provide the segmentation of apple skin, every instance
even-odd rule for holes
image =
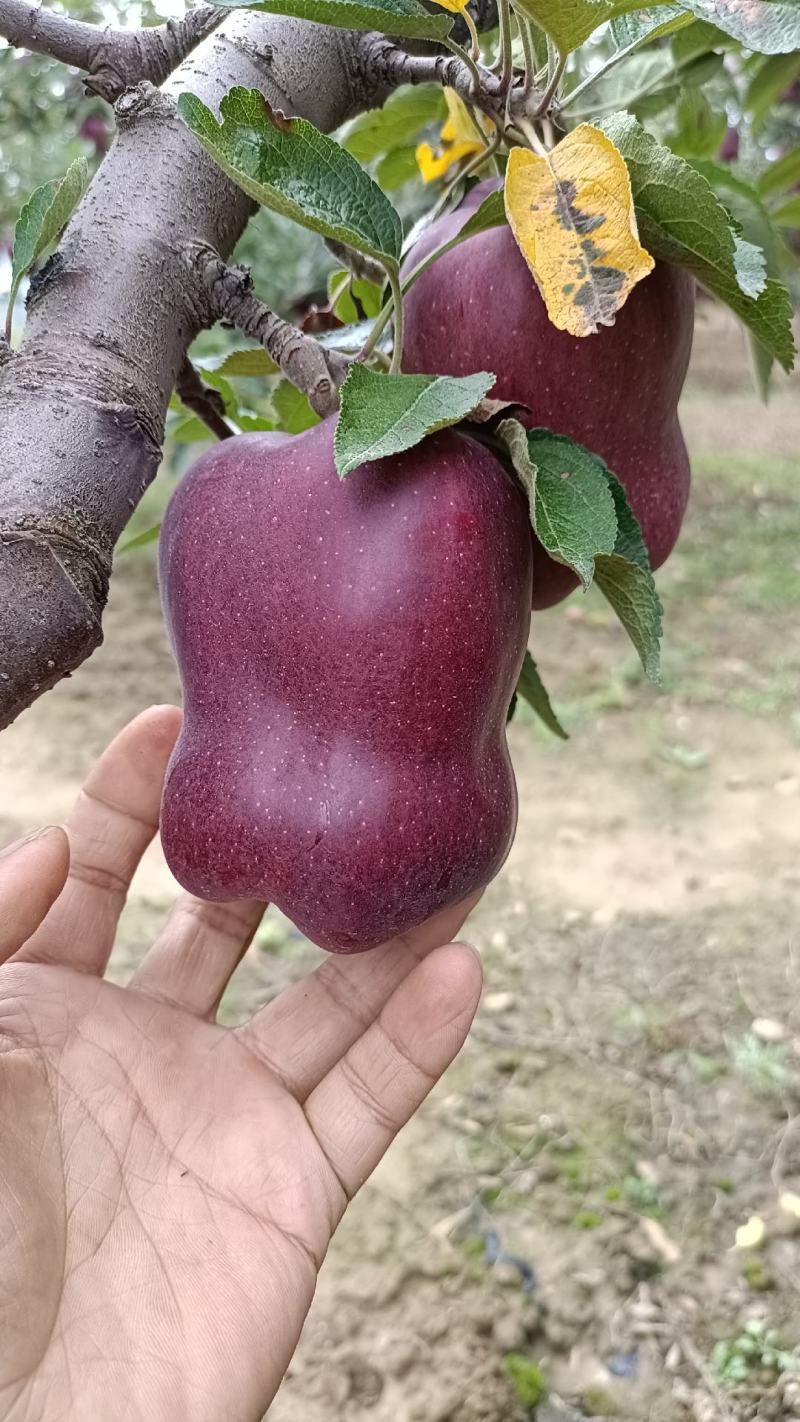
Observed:
[[[690,465],[676,410],[690,357],[694,318],[694,280],[686,270],[658,261],[653,272],[636,285],[613,325],[584,339],[556,329],[509,227],[502,226],[467,239],[433,264],[405,294],[404,371],[459,376],[486,369],[496,374],[493,398],[522,402],[532,413],[518,416],[529,428],[544,427],[569,436],[603,457],[624,486],[643,533],[653,568],[660,567],[677,541],[689,494]],[[499,180],[477,183],[457,210],[435,221],[414,247],[404,268],[405,277],[428,253],[454,236]],[[551,560],[535,540],[533,608],[553,606],[579,584],[571,570]]]
[[[340,482],[333,463],[333,417],[295,438],[250,434],[227,439],[197,460],[172,497],[160,536],[160,578],[166,618],[184,689],[185,720],[166,778],[160,825],[165,854],[176,879],[195,895],[212,900],[251,898],[275,902],[305,935],[325,949],[352,954],[389,940],[489,883],[507,856],[516,825],[516,790],[505,739],[506,714],[523,660],[530,623],[532,557],[526,501],[493,454],[467,436],[446,429],[398,456],[364,465]]]

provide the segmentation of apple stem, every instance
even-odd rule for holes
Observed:
[[[401,370],[403,350],[404,330],[404,318],[402,292],[398,268],[387,268],[387,273],[391,289],[394,314],[394,342],[392,356],[389,370],[389,374],[399,374]]]

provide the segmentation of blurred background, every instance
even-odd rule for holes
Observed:
[[[661,691],[645,682],[623,632],[599,594],[578,595],[534,620],[531,647],[571,739],[557,743],[522,706],[509,731],[520,794],[520,829],[508,864],[474,915],[467,931],[485,955],[487,991],[467,1050],[360,1197],[333,1247],[301,1348],[269,1417],[274,1422],[570,1422],[598,1416],[665,1422],[800,1418],[800,606],[800,381],[777,376],[768,407],[754,393],[749,345],[730,313],[706,300],[699,302],[694,354],[681,412],[694,470],[693,496],[681,543],[657,579],[665,609],[665,679]],[[146,704],[180,697],[161,621],[153,544],[119,552],[102,651],[0,736],[0,836],[4,841],[65,813],[89,764],[116,730]],[[0,253],[8,251],[20,203],[39,182],[60,176],[75,155],[99,161],[112,135],[108,109],[83,95],[79,77],[43,58],[0,51]],[[263,298],[291,317],[324,300],[332,260],[321,242],[260,212],[239,247]],[[221,1008],[234,1023],[318,961],[320,954],[271,909]],[[176,890],[155,845],[134,886],[111,971],[124,981],[168,909]],[[737,164],[755,170],[798,131],[789,68],[757,124],[741,123]],[[126,538],[156,527],[174,481],[203,445],[203,431],[174,411],[161,475],[136,514]],[[134,25],[163,18],[149,6],[77,4],[72,14]],[[406,154],[386,177],[408,219],[424,199]],[[234,338],[222,330],[203,337],[194,352],[213,364]],[[268,412],[270,392],[256,381],[240,382],[252,413]],[[715,154],[726,141],[726,125],[712,135]],[[0,296],[9,267],[0,254]]]

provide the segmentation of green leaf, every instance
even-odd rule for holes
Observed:
[[[675,4],[658,4],[634,13],[612,19],[610,26],[611,36],[617,48],[629,52],[645,42],[673,32],[693,23],[692,17]]]
[[[532,525],[539,540],[552,558],[573,568],[586,588],[594,577],[596,556],[614,551],[618,530],[615,503],[600,460],[570,439],[543,429],[527,430],[514,419],[498,424],[496,435],[506,447],[527,496]]]
[[[218,124],[210,110],[193,94],[180,94],[177,107],[183,120],[227,175],[259,203],[327,237],[359,250],[394,268],[398,265],[402,242],[401,219],[383,192],[350,154],[304,119],[285,119],[272,111],[260,91],[234,87],[221,102],[222,125]]]
[[[696,20],[672,39],[670,48],[675,65],[683,66],[717,48],[731,48],[729,39],[721,29],[715,25],[701,20]]]
[[[137,535],[130,538],[120,545],[115,552],[119,555],[151,543],[157,540],[160,534],[161,524],[159,523]]]
[[[483,372],[464,377],[379,374],[356,362],[350,369],[341,390],[341,408],[334,438],[335,463],[340,479],[366,462],[380,459],[415,446],[428,434],[456,423],[466,417],[494,384],[495,375]]]
[[[681,4],[699,18],[713,23],[729,35],[738,40],[749,49],[768,54],[781,54],[800,48],[800,6],[796,0],[681,0]]]
[[[800,181],[800,146],[793,149],[775,162],[771,163],[761,174],[758,179],[757,186],[759,194],[764,198],[775,196],[791,189]]]
[[[334,314],[348,325],[375,317],[380,310],[382,293],[380,287],[367,279],[354,277],[346,271],[340,269],[328,275],[328,296],[330,302],[336,290],[341,288],[345,278],[349,278],[348,283],[341,292],[335,303]],[[357,301],[361,308],[360,314],[355,303]],[[339,333],[335,331],[331,333],[335,336]]]
[[[758,340],[753,336],[752,332],[748,332],[747,337],[753,380],[757,393],[764,404],[768,404],[771,379],[774,366],[774,358]]]
[[[277,428],[275,419],[260,415],[252,415],[244,413],[240,413],[237,417],[236,422],[241,432],[243,433],[267,431],[273,431]]]
[[[405,183],[420,177],[415,145],[393,150],[382,158],[375,169],[375,177],[382,189],[387,192],[394,191]]]
[[[82,156],[72,162],[61,180],[48,182],[36,189],[22,207],[15,226],[12,259],[9,310],[13,310],[20,284],[40,256],[56,239],[66,225],[81,197],[88,181],[88,163]]]
[[[787,228],[800,228],[800,194],[789,199],[772,211],[772,220],[777,226]]]
[[[216,437],[206,424],[196,416],[190,415],[169,429],[169,435],[173,442],[180,444],[185,444],[210,441],[215,441]]]
[[[787,371],[793,366],[795,352],[792,330],[792,306],[787,290],[778,280],[770,279],[757,299],[744,293],[738,281],[736,236],[726,210],[707,181],[691,164],[659,143],[628,113],[618,113],[600,122],[600,126],[623,153],[629,170],[641,242],[655,257],[687,267],[712,293],[731,307]]]
[[[287,380],[282,380],[272,394],[271,400],[276,416],[278,429],[290,434],[299,434],[320,422],[320,418],[312,408],[306,395]]]
[[[693,166],[705,177],[727,209],[745,239],[763,250],[766,261],[767,276],[778,276],[782,268],[782,260],[779,241],[768,212],[757,189],[737,175],[730,164],[704,160],[694,161]]]
[[[231,378],[258,378],[271,376],[278,373],[279,367],[263,347],[253,347],[231,351],[218,363],[204,362],[201,367],[206,373],[210,369],[216,370],[217,374]]]
[[[447,113],[442,87],[436,84],[424,84],[416,87],[407,86],[395,91],[379,109],[371,109],[346,124],[340,132],[341,145],[361,163],[368,163],[398,149],[407,147],[427,124],[444,119]]]
[[[517,0],[517,8],[528,17],[538,23],[554,42],[561,53],[566,54],[580,47],[601,24],[627,13],[643,9],[641,0]]]
[[[800,54],[790,53],[770,57],[759,63],[748,86],[744,101],[744,110],[750,117],[757,130],[769,116],[776,102],[784,91],[800,73]]]
[[[765,290],[767,284],[765,255],[760,247],[749,242],[734,233],[735,263],[737,281],[742,292],[747,296],[755,299]]]
[[[454,236],[448,241],[432,251],[404,277],[402,288],[404,292],[408,290],[424,271],[447,252],[468,238],[497,226],[503,225],[507,222],[503,189],[501,188],[490,193]]]
[[[328,331],[321,332],[315,338],[320,345],[327,349],[334,349],[345,354],[354,355],[358,354],[371,334],[374,322],[369,318],[364,321],[348,325]],[[378,349],[385,348],[389,337],[385,334],[378,344]]]
[[[668,138],[669,146],[676,152],[688,157],[709,158],[717,152],[727,130],[727,115],[724,109],[715,110],[702,88],[689,88],[682,91],[675,110],[676,132]]]
[[[537,667],[530,653],[526,651],[515,695],[523,698],[553,734],[564,740],[569,739],[552,706],[549,695],[542,681]]]
[[[257,11],[303,19],[348,30],[374,30],[406,38],[441,40],[447,35],[452,27],[454,16],[439,12],[429,13],[415,0],[259,0],[246,6]],[[211,0],[224,8],[242,8],[247,4],[247,0]]]
[[[640,527],[629,505],[624,487],[598,457],[593,456],[602,467],[614,503],[618,527],[618,532],[613,553],[598,555],[595,566],[595,582],[618,616],[638,653],[646,675],[657,683],[660,678],[660,645],[662,630],[662,607],[657,593]]]

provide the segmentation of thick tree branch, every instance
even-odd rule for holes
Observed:
[[[250,271],[242,266],[227,266],[213,249],[201,243],[185,248],[185,255],[198,289],[202,291],[208,307],[207,324],[226,319],[248,336],[260,343],[292,383],[306,394],[313,409],[324,418],[338,408],[337,388],[347,374],[348,362],[335,352],[325,352],[316,341],[276,314],[255,296]]]
[[[221,393],[204,383],[188,356],[184,361],[176,381],[175,391],[184,406],[199,418],[219,440],[234,436],[234,432],[230,427],[224,417],[224,402]]]
[[[160,85],[200,41],[220,25],[226,12],[212,5],[201,5],[179,21],[171,20],[162,25],[138,30],[125,30],[82,22],[43,8],[30,0],[0,0],[0,35],[14,47],[43,53],[84,71],[86,90],[112,103],[128,88],[143,80]]]

